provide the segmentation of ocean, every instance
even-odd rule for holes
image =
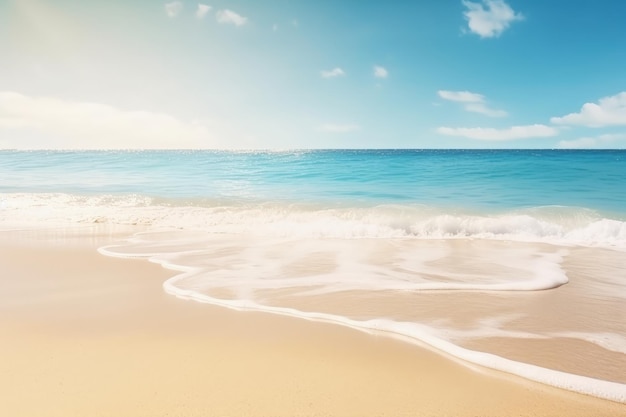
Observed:
[[[626,150],[349,150],[217,151],[15,151],[0,151],[0,230],[65,229],[94,225],[135,227],[137,231],[115,245],[99,248],[104,255],[147,258],[179,273],[163,284],[165,291],[178,297],[244,310],[258,310],[336,323],[434,348],[464,361],[508,372],[548,384],[626,403]]]

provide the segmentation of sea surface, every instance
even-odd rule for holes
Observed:
[[[259,310],[337,323],[429,346],[467,362],[498,369],[552,385],[626,403],[626,150],[325,150],[253,151],[0,151],[0,230],[78,227],[95,224],[136,226],[139,231],[117,245],[99,248],[104,255],[148,258],[180,273],[163,284],[165,291],[179,297],[245,310]]]

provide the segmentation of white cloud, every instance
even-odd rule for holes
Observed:
[[[507,112],[502,110],[492,109],[487,106],[485,102],[485,98],[483,95],[466,91],[455,91],[439,90],[438,95],[443,99],[464,104],[464,108],[466,111],[484,114],[490,117],[503,117],[507,116]]]
[[[225,9],[226,10],[221,10],[217,12],[216,16],[218,23],[228,23],[233,24],[237,26],[241,26],[246,24],[248,20],[247,18],[242,16],[231,10]]]
[[[446,100],[458,102],[471,103],[484,102],[484,96],[480,94],[474,93],[467,91],[455,91],[439,90],[438,95],[442,98]]]
[[[613,125],[626,125],[626,92],[622,92],[616,95],[599,99],[598,104],[592,103],[587,103],[583,105],[579,113],[572,113],[562,117],[555,117],[551,118],[551,122],[557,124],[582,125],[592,127],[599,127]]]
[[[165,4],[165,10],[167,15],[171,18],[175,17],[179,14],[182,9],[183,5],[181,1],[176,1],[169,3]]]
[[[278,29],[278,25],[276,24],[274,24],[272,28],[272,29],[275,33]]]
[[[196,13],[196,17],[200,19],[203,19],[208,12],[212,9],[212,7],[208,5],[202,4],[199,3],[198,6]]]
[[[31,97],[13,92],[0,92],[0,131],[9,130],[1,135],[14,142],[11,146],[15,148],[80,149],[153,149],[176,148],[210,148],[216,145],[208,131],[207,127],[197,122],[185,123],[169,115],[144,111],[125,111],[106,104],[70,101],[53,98]],[[34,138],[27,141],[18,138]]]
[[[360,126],[353,124],[324,124],[317,129],[324,132],[337,133],[345,133],[360,130]]]
[[[482,0],[482,3],[476,3],[469,1],[463,0],[463,4],[468,10],[464,12],[465,19],[467,20],[470,31],[478,35],[482,38],[498,37],[501,33],[509,27],[512,22],[525,19],[521,13],[516,13],[504,0]]]
[[[388,70],[381,66],[374,66],[374,76],[378,78],[387,78],[388,76]]]
[[[596,146],[597,142],[596,138],[587,137],[581,138],[574,140],[564,140],[559,142],[557,146],[558,149],[584,149],[593,148]]]
[[[327,78],[332,78],[345,75],[345,73],[341,68],[337,67],[333,69],[326,71],[321,71],[321,73],[322,77]]]
[[[504,141],[528,138],[543,137],[551,137],[559,134],[559,130],[553,127],[539,124],[534,125],[516,126],[504,129],[486,128],[460,128],[440,127],[436,130],[438,134],[453,136],[459,136],[473,139],[489,141]]]
[[[25,119],[17,115],[13,116],[5,114],[2,110],[4,105],[2,101],[2,96],[0,96],[0,128],[15,129],[26,127],[28,127],[28,121]],[[0,93],[1,94],[5,93]]]
[[[626,139],[626,134],[606,134],[595,137],[584,137],[574,140],[565,140],[561,141],[557,144],[557,148],[562,149],[587,149],[607,147],[611,144],[622,140]]]
[[[507,111],[494,109],[489,108],[486,104],[482,103],[471,103],[466,105],[465,104],[465,109],[470,112],[480,113],[490,117],[505,117],[508,115]]]

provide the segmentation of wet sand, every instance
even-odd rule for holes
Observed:
[[[254,312],[239,312],[179,299],[164,293],[160,284],[173,273],[146,261],[106,258],[94,250],[107,239],[75,240],[51,243],[46,238],[14,241],[15,236],[4,234],[0,240],[0,390],[0,415],[16,416],[405,416],[626,416],[626,405],[560,390],[497,372],[464,365],[429,350],[388,338],[372,335],[335,325]]]

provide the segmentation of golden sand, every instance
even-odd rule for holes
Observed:
[[[336,325],[260,313],[238,312],[180,299],[164,294],[160,284],[173,273],[144,261],[107,258],[97,253],[93,241],[80,245],[7,244],[0,245],[0,416],[22,417],[153,416],[626,416],[626,405],[575,394],[493,371],[472,369],[428,350],[384,337],[377,337]]]

